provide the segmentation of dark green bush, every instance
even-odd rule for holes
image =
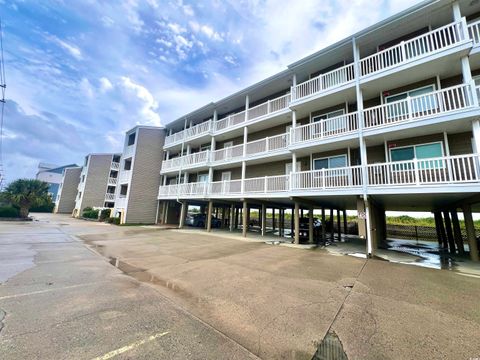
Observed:
[[[87,210],[87,208],[83,210],[82,217],[90,219],[98,219],[99,214],[99,210],[95,210],[91,209],[92,210]]]
[[[0,217],[7,218],[14,218],[19,217],[19,210],[16,208],[12,206],[0,206]]]
[[[118,225],[120,224],[120,219],[119,217],[115,217],[114,219],[113,217],[113,224]]]
[[[35,207],[30,208],[30,212],[41,212],[52,213],[55,206],[55,204],[51,201],[43,205]]]
[[[101,221],[105,221],[110,217],[111,209],[104,209],[100,211],[99,220]]]

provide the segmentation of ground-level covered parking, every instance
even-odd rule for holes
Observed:
[[[349,358],[375,359],[382,358],[469,358],[478,356],[480,279],[474,275],[465,276],[461,272],[426,269],[375,260],[333,255],[325,250],[307,250],[267,245],[262,242],[194,231],[164,230],[153,227],[121,227],[91,223],[62,216],[42,215],[42,221],[24,225],[10,224],[0,229],[2,265],[6,260],[21,273],[9,273],[0,288],[0,307],[6,314],[0,334],[0,351],[8,359],[38,356],[45,358],[93,358],[169,330],[169,334],[138,346],[123,355],[132,358],[242,358],[257,355],[262,358],[310,359],[327,332],[336,332]]]

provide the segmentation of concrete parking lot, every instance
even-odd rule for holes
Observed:
[[[89,359],[104,356],[132,358],[252,358],[311,359],[325,335],[334,332],[338,337],[349,359],[397,359],[420,358],[468,359],[480,356],[480,277],[455,271],[430,269],[332,254],[325,250],[305,250],[268,245],[257,241],[244,241],[223,235],[145,227],[121,227],[82,221],[56,215],[38,215],[39,221],[27,224],[2,223],[0,230],[0,314],[6,313],[0,326],[0,353],[8,359],[33,358],[74,358]]]

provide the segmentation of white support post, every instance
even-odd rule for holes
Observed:
[[[452,3],[453,19],[455,22],[460,21],[462,16],[461,15],[460,7],[458,1],[456,1]]]
[[[246,95],[245,102],[245,121],[248,121],[249,103],[249,95]]]
[[[474,120],[472,123],[472,129],[474,141],[475,149],[476,153],[480,153],[480,120]]]
[[[243,194],[245,190],[245,186],[246,170],[246,161],[242,161],[241,178],[241,193]]]
[[[246,126],[244,127],[243,142],[243,157],[245,158],[247,154],[247,150],[248,134],[248,127]]]

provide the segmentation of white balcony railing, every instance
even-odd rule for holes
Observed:
[[[246,155],[251,156],[269,152],[287,149],[289,142],[289,132],[284,134],[276,135],[277,136],[267,137],[259,140],[248,142],[246,145]]]
[[[321,75],[302,83],[292,87],[292,101],[298,100],[308,96],[322,92],[348,83],[353,81],[355,77],[354,72],[354,64],[352,63]]]
[[[337,117],[327,119],[323,119],[319,121],[294,128],[292,128],[292,143],[300,143],[343,135],[358,130],[358,112],[345,114]]]
[[[336,168],[328,169],[314,170],[292,173],[291,188],[292,190],[315,189],[328,189],[343,188],[362,187],[362,166],[353,166],[351,167]]]
[[[170,145],[202,135],[207,134],[212,130],[212,126],[213,122],[211,119],[207,121],[203,122],[186,129],[173,134],[169,135],[165,138],[165,145]]]
[[[441,114],[461,110],[473,106],[474,102],[471,84],[463,84],[422,95],[411,97],[398,101],[366,109],[363,111],[364,123],[364,128],[369,128],[389,125],[405,121],[416,120]]]
[[[472,23],[468,24],[468,31],[470,39],[472,39],[474,44],[479,46],[480,42],[480,20],[479,20]]]
[[[110,193],[106,193],[105,196],[105,201],[115,201],[115,194]]]
[[[454,46],[459,43],[465,40],[463,28],[467,24],[464,17],[462,20],[457,22],[452,23],[429,32],[386,49],[364,58],[360,60],[361,76],[369,75],[417,59]]]
[[[231,160],[244,157],[243,156],[243,150],[244,144],[239,144],[241,145],[237,145],[217,150],[213,151],[212,150],[211,160],[212,162],[225,161]]]
[[[354,190],[360,194],[363,190],[364,179],[363,175],[366,170],[366,187],[373,189],[384,186],[391,188],[409,186],[426,186],[452,184],[480,184],[480,154],[468,154],[462,155],[396,162],[370,164],[364,167],[360,165],[347,167],[297,172],[287,175],[271,176],[223,181],[192,183],[176,185],[159,186],[159,197],[198,196],[204,197],[227,196],[245,196],[259,194],[285,193],[285,196],[289,196],[288,192],[311,191],[337,191]]]
[[[117,178],[109,177],[108,180],[108,185],[113,186],[117,185]]]
[[[246,120],[246,113],[247,112],[243,111],[241,112],[229,115],[226,117],[215,122],[214,123],[214,131],[218,132],[245,122]]]
[[[281,96],[258,105],[254,107],[248,109],[248,120],[252,120],[263,116],[287,109],[290,103],[291,96],[289,92],[288,94]]]
[[[479,154],[469,154],[467,155],[452,156],[426,159],[416,159],[408,161],[393,162],[376,164],[371,164],[367,166],[368,181],[369,186],[393,186],[416,185],[431,185],[451,183],[455,183],[460,184],[476,182],[480,182],[479,161]]]
[[[240,194],[242,191],[242,180],[232,180],[228,181],[220,181],[212,182],[210,183],[209,192],[210,195],[225,195]]]
[[[111,169],[114,170],[118,170],[120,167],[120,163],[118,162],[112,162],[111,165]]]

